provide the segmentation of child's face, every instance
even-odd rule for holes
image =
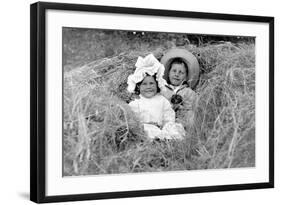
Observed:
[[[187,75],[186,70],[184,66],[184,64],[172,64],[171,68],[169,72],[169,79],[171,84],[175,86],[179,86],[184,80],[186,80]]]
[[[157,84],[155,80],[152,76],[146,76],[142,82],[140,86],[140,94],[145,97],[148,98],[150,98],[156,95],[157,91]]]

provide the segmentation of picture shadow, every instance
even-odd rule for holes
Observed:
[[[26,192],[22,192],[20,193],[17,194],[23,199],[28,200],[30,199],[30,194]]]

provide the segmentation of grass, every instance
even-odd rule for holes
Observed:
[[[82,48],[89,40],[91,32],[87,31],[85,36],[82,31],[72,38],[72,42],[65,42],[65,48],[75,44],[77,48],[74,52],[73,56],[65,55],[64,74],[64,136],[63,153],[64,163],[63,172],[65,176],[122,173],[205,169],[226,168],[251,167],[255,166],[255,47],[253,43],[239,43],[235,44],[228,42],[217,44],[206,44],[199,46],[191,44],[182,46],[196,55],[200,65],[201,73],[196,90],[198,97],[194,105],[194,124],[184,117],[181,121],[187,130],[183,142],[171,141],[152,141],[147,140],[142,126],[137,117],[129,108],[128,104],[133,98],[126,90],[127,76],[135,70],[134,65],[138,56],[144,56],[151,52],[159,59],[172,44],[168,43],[164,45],[150,44],[145,41],[135,41],[121,38],[122,35],[109,35],[113,38],[119,38],[121,46],[111,52],[112,55],[104,56],[94,56],[89,62],[85,60],[84,54],[91,55],[88,47]],[[103,47],[102,43],[89,43],[93,46]],[[81,45],[77,39],[83,40]]]

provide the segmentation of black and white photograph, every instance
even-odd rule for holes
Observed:
[[[255,101],[255,90],[256,41],[255,36],[238,36],[183,33],[142,31],[67,27],[62,27],[62,35],[63,105],[63,176],[122,174],[145,172],[158,172],[221,169],[244,168],[255,167],[255,118],[256,114]]]
[[[63,0],[33,1],[12,0],[3,2],[1,14],[1,118],[1,194],[0,205],[36,203],[102,205],[142,205],[146,204],[173,205],[192,204],[201,205],[276,204],[280,196],[281,173],[280,148],[281,120],[281,93],[278,89],[281,85],[280,53],[281,13],[276,1],[212,0],[191,1],[181,0],[166,1],[160,0],[82,0]]]
[[[35,202],[54,202],[168,195],[252,189],[270,188],[274,187],[274,89],[273,84],[274,48],[274,18],[266,16],[234,15],[219,13],[189,12],[183,11],[92,5],[39,2],[31,5],[31,58],[30,77],[31,81],[30,171],[31,175],[30,186],[31,200]]]

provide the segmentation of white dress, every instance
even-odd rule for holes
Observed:
[[[144,129],[147,134],[149,138],[154,139],[152,138],[169,139],[183,139],[185,132],[183,127],[180,123],[175,123],[175,113],[172,108],[169,101],[165,97],[160,94],[157,94],[151,98],[146,98],[141,95],[140,94],[140,98],[133,101],[129,103],[129,105],[135,113],[139,116],[142,123],[144,123]]]

